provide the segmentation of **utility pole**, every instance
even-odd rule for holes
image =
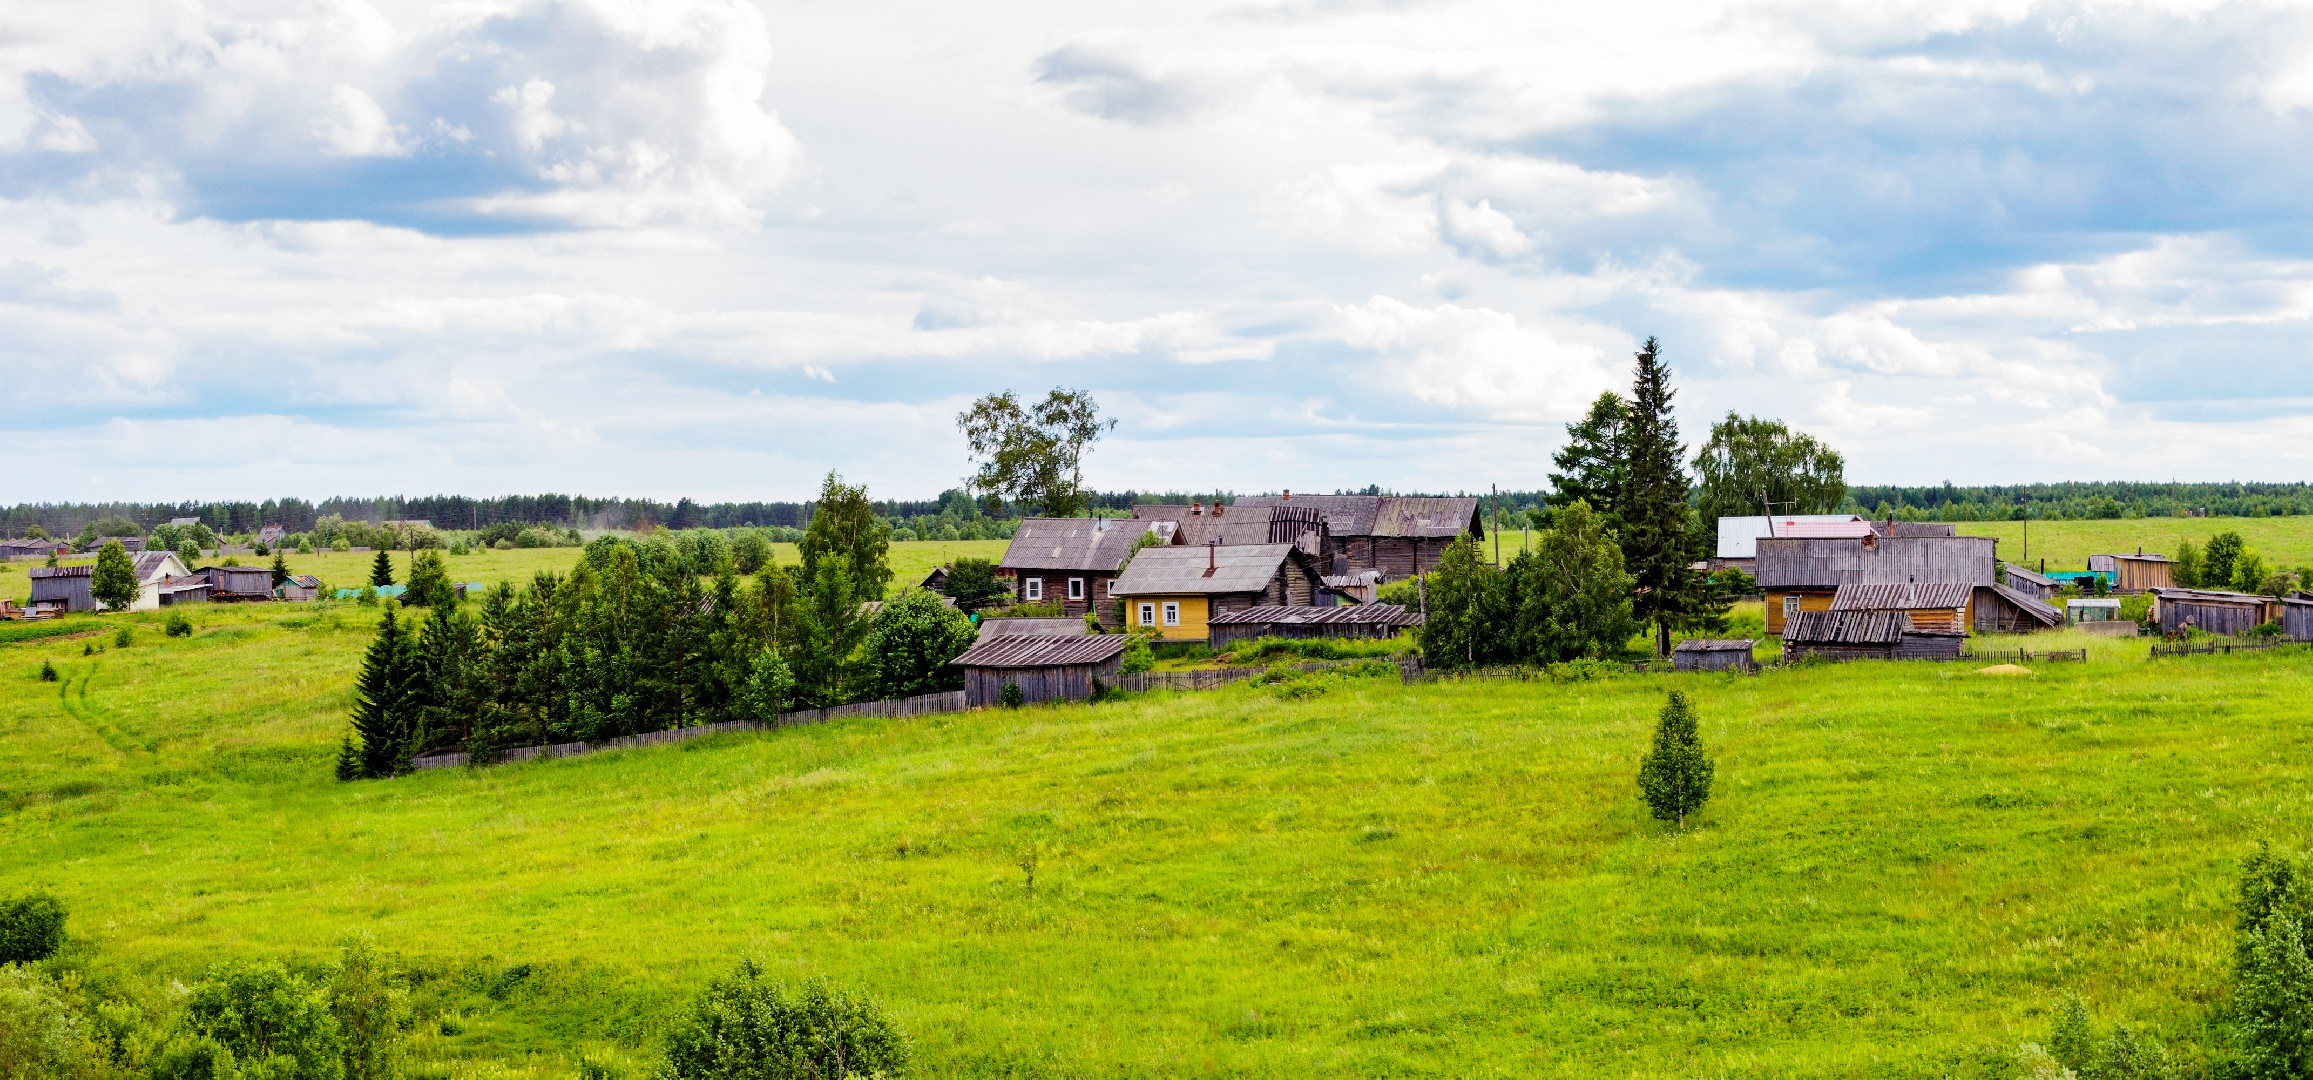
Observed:
[[[1499,493],[1498,484],[1490,485],[1492,494],[1492,505],[1494,552],[1497,568],[1501,568],[1501,549]]]
[[[2029,515],[2028,496],[2019,494],[2018,499],[2023,518],[2023,560],[2029,561]]]

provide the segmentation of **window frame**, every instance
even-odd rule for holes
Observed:
[[[1067,599],[1074,601],[1080,601],[1086,598],[1085,578],[1079,577],[1070,577],[1067,583]]]
[[[1163,602],[1163,625],[1167,627],[1176,627],[1181,625],[1181,606],[1179,601]]]
[[[1039,577],[1030,577],[1023,579],[1023,600],[1029,602],[1040,602],[1043,598],[1043,580]]]
[[[1789,593],[1783,597],[1783,617],[1787,621],[1794,617],[1801,609],[1802,598],[1796,593]]]
[[[1139,625],[1152,628],[1156,626],[1157,610],[1155,602],[1140,602],[1137,606],[1137,613],[1139,617]]]

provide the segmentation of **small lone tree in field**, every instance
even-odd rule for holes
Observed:
[[[109,540],[102,546],[91,574],[90,596],[110,611],[125,611],[136,602],[140,591],[132,561],[119,540]]]
[[[1683,831],[1684,817],[1702,806],[1710,797],[1715,766],[1699,745],[1697,720],[1692,704],[1683,691],[1673,690],[1660,714],[1652,748],[1642,759],[1638,780],[1654,818],[1675,822]]]
[[[381,588],[394,585],[392,566],[389,554],[386,550],[380,548],[373,563],[369,583],[372,586]]]
[[[274,554],[270,570],[272,587],[279,590],[292,576],[287,567],[284,554],[277,549]]]

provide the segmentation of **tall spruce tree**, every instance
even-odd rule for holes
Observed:
[[[291,575],[287,567],[284,554],[276,549],[271,566],[271,582],[274,589],[278,589],[291,579]]]
[[[1636,618],[1655,625],[1658,655],[1668,654],[1672,625],[1691,615],[1700,601],[1698,577],[1689,565],[1697,558],[1700,537],[1689,502],[1691,487],[1684,464],[1686,456],[1673,411],[1670,370],[1662,361],[1658,340],[1650,336],[1635,357],[1633,389],[1622,440],[1626,450],[1625,488],[1618,532],[1626,569],[1634,577]]]
[[[373,563],[369,580],[369,585],[381,588],[393,585],[394,579],[391,560],[388,552],[380,548]]]
[[[1682,831],[1685,817],[1705,804],[1712,793],[1714,766],[1699,744],[1698,724],[1694,708],[1684,691],[1672,690],[1660,714],[1651,749],[1641,760],[1638,783],[1654,817],[1666,821],[1675,821]]]
[[[1630,419],[1630,404],[1611,391],[1601,394],[1582,421],[1567,425],[1568,442],[1551,456],[1556,470],[1549,477],[1553,489],[1548,503],[1556,509],[1581,500],[1603,519],[1610,531],[1618,525],[1628,467],[1625,435]]]
[[[409,629],[399,618],[398,605],[387,604],[377,634],[366,651],[356,683],[356,700],[351,719],[353,748],[358,755],[357,776],[371,778],[392,776],[405,769],[413,750],[410,744],[418,729],[412,693],[417,668],[416,647]]]

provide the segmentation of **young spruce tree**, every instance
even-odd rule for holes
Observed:
[[[358,758],[352,771],[360,778],[390,777],[403,769],[412,751],[410,744],[416,724],[411,693],[414,671],[417,665],[416,644],[407,626],[399,619],[396,606],[388,604],[380,621],[378,634],[366,652],[356,683],[356,703],[351,717],[353,729],[348,747]],[[341,750],[340,777],[348,773]]]
[[[1715,766],[1699,745],[1697,720],[1694,708],[1684,691],[1672,690],[1660,714],[1652,748],[1641,760],[1638,782],[1654,818],[1675,822],[1682,831],[1686,815],[1699,809],[1710,798]]]
[[[381,549],[374,560],[369,580],[371,586],[382,588],[393,585],[394,581],[391,560],[388,552]]]

